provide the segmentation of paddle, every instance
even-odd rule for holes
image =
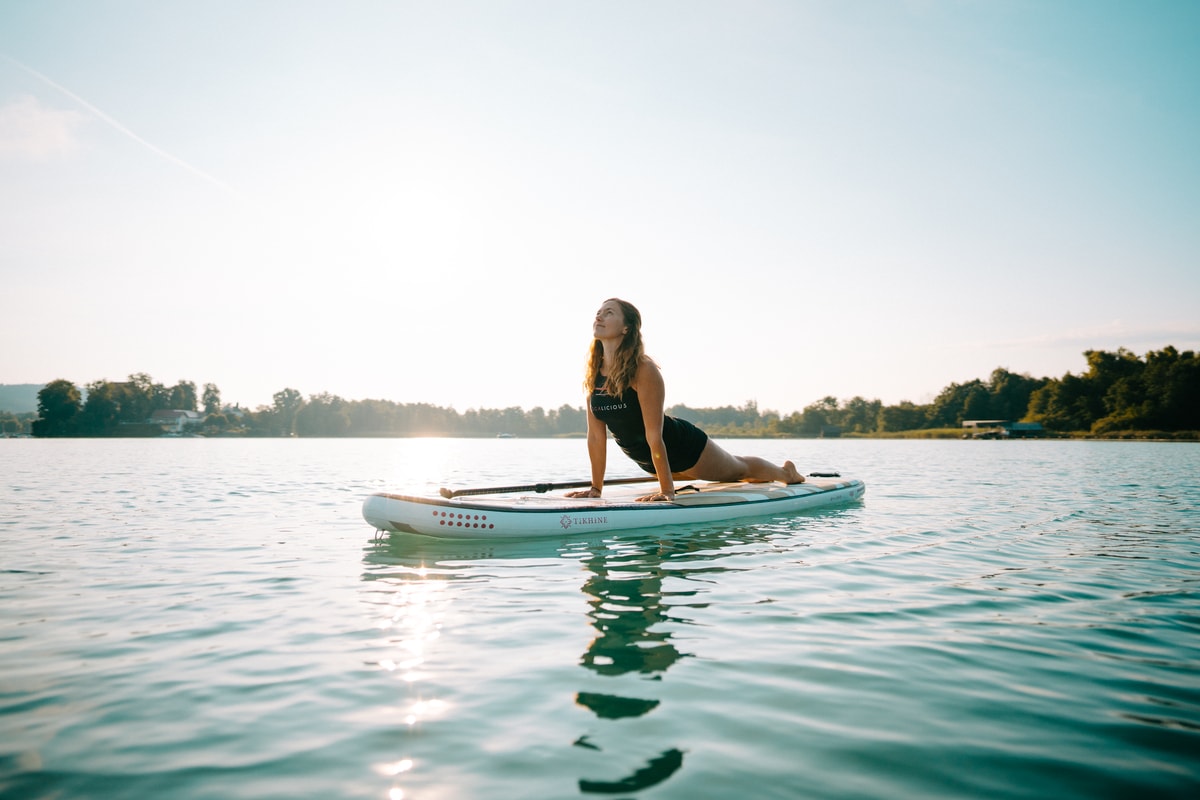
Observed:
[[[539,494],[561,489],[580,488],[586,488],[592,485],[591,481],[578,481],[561,483],[542,483],[512,486],[452,490],[443,487],[439,491],[444,498],[451,499],[455,497],[501,493],[534,491]],[[652,476],[606,480],[604,486],[656,481],[658,477]]]

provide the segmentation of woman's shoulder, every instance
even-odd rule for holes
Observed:
[[[635,390],[640,389],[644,382],[662,383],[662,373],[657,363],[647,355],[642,357],[637,367],[633,382]]]
[[[660,372],[660,367],[654,359],[647,355],[642,355],[639,360],[637,365],[636,372],[639,375],[645,372]]]

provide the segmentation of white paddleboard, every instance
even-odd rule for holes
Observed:
[[[667,525],[721,522],[746,518],[784,515],[804,510],[861,500],[866,488],[861,480],[836,476],[809,476],[804,483],[788,485],[777,483],[702,483],[678,488],[674,502],[635,502],[652,488],[644,485],[606,486],[602,498],[569,498],[559,494],[518,493],[456,497],[450,499],[383,493],[372,494],[364,500],[362,512],[365,520],[379,531],[416,533],[443,538],[470,539],[537,538],[648,528]]]

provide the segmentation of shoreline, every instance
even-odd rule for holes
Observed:
[[[829,437],[768,434],[709,432],[710,438],[728,440],[786,440],[797,441],[852,440],[1059,441],[1167,442],[1190,443],[1200,442],[1200,431],[1183,431],[1175,432],[1157,431],[1093,434],[1085,432],[1049,433],[1037,436],[990,438],[966,436],[958,429],[931,429],[885,433],[848,433]],[[585,440],[587,434],[581,433],[546,435],[471,434],[430,432],[426,433],[395,433],[361,434],[349,436],[271,436],[234,434],[206,435],[193,434],[189,435],[168,434],[150,435],[59,436],[41,437],[24,434],[0,434],[0,440],[105,439],[131,440],[136,439],[340,439],[502,439],[562,439]]]

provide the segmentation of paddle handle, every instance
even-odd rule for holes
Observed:
[[[561,489],[582,488],[593,486],[591,481],[577,481],[558,483],[541,483],[511,486],[452,490],[443,487],[439,491],[442,497],[449,499],[464,496],[518,492],[529,492],[544,493]],[[640,477],[606,480],[604,486],[648,482],[658,480],[655,476]]]

